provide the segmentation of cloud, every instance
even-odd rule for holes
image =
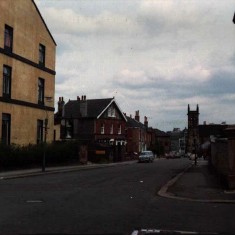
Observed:
[[[74,35],[85,36],[88,34],[93,34],[97,36],[101,34],[104,36],[106,34],[108,35],[113,34],[111,35],[119,34],[125,32],[125,34],[129,34],[133,32],[138,30],[138,24],[132,20],[127,16],[104,11],[98,15],[94,16],[89,16],[83,15],[79,13],[72,9],[58,9],[51,7],[45,10],[46,12],[47,18],[53,28],[55,33],[64,34],[69,34]],[[60,29],[63,28],[63,30]]]
[[[57,43],[56,86],[56,96],[63,96],[67,99],[75,99],[77,95],[87,94],[87,98],[115,97],[121,108],[124,112],[134,114],[135,110],[140,110],[141,115],[150,117],[148,124],[164,130],[168,130],[174,127],[185,127],[187,120],[187,105],[194,107],[199,103],[201,120],[217,122],[226,120],[234,124],[232,111],[235,107],[234,103],[235,45],[234,41],[235,29],[232,19],[234,12],[234,4],[233,0],[222,1],[218,0],[176,0],[158,0],[118,1],[113,0],[105,1],[101,0],[87,1],[55,0],[47,1],[37,0],[38,5],[51,32]]]

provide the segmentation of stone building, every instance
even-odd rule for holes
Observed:
[[[0,0],[0,34],[2,35],[0,38],[0,73],[2,76],[0,80],[0,139],[3,144],[17,144],[21,145],[34,144],[41,142],[45,140],[49,141],[53,141],[54,109],[55,73],[55,59],[56,43],[53,38],[34,1],[32,0]]]
[[[199,108],[198,104],[196,110],[190,110],[190,106],[188,104],[188,114],[187,112],[188,118],[188,132],[187,139],[186,152],[191,153],[195,153],[197,150],[199,146],[199,127],[198,129],[199,123]]]

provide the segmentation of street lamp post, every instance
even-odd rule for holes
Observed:
[[[197,151],[196,140],[194,137],[194,147],[195,155],[194,164],[197,165]]]
[[[47,132],[48,118],[46,118],[45,121],[45,127],[44,136],[43,151],[43,155],[42,168],[42,172],[45,172],[45,167],[46,153],[46,146],[47,136]]]
[[[46,160],[46,148],[47,138],[48,122],[48,116],[47,112],[46,105],[44,105],[46,114],[46,117],[44,121],[44,135],[43,150],[42,168],[42,172],[45,172]],[[45,97],[46,101],[50,102],[51,100],[52,102],[52,97]]]

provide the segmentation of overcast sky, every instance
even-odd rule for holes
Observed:
[[[140,118],[143,123],[145,115],[149,120],[149,126],[166,131],[178,127],[182,129],[187,126],[187,105],[190,104],[191,109],[195,110],[198,103],[200,111],[199,122],[218,123],[225,121],[229,124],[235,123],[235,26],[232,21],[235,9],[235,0],[116,0],[35,0],[42,15],[57,44],[56,67],[56,102],[61,95],[67,101],[86,94],[87,99],[106,98],[114,97],[119,105],[123,112],[134,115],[136,110],[140,110]]]

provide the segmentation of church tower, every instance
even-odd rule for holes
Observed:
[[[198,129],[199,123],[199,108],[198,104],[196,110],[190,110],[190,107],[188,103],[188,114],[187,112],[188,118],[188,130],[187,147],[187,152],[191,153],[195,153],[196,152],[199,145],[199,127]]]

